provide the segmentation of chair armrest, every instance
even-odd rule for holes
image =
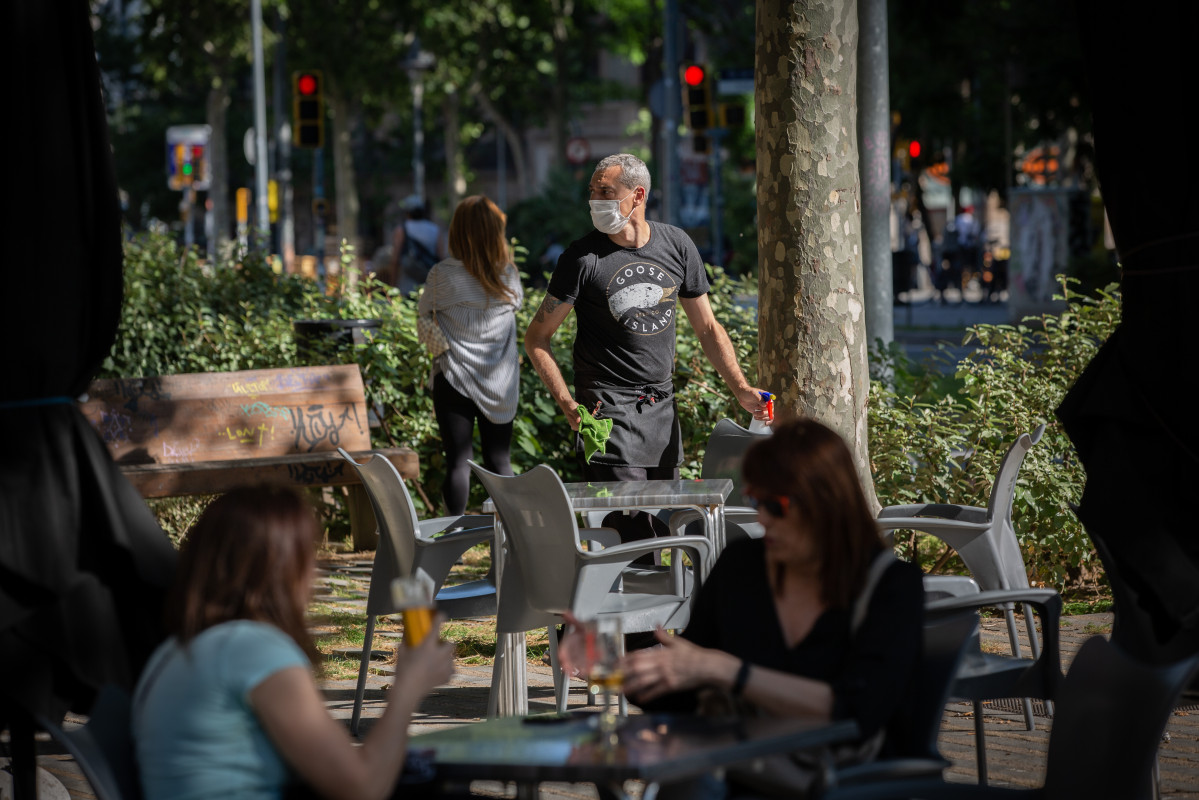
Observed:
[[[579,528],[579,540],[600,545],[604,549],[612,548],[621,544],[620,534],[616,529],[603,527],[597,527],[593,528]]]
[[[942,532],[979,534],[985,531],[989,524],[985,521],[977,522],[929,517],[905,517],[901,518],[875,519],[876,525],[881,534],[897,529],[910,529],[935,535]]]
[[[1036,661],[1042,665],[1046,696],[1052,699],[1062,678],[1060,658],[1059,630],[1062,607],[1062,597],[1054,590],[1048,589],[987,590],[974,595],[945,598],[926,603],[925,608],[926,617],[960,609],[975,609],[992,606],[1002,606],[1009,607],[1017,603],[1032,606],[1041,618],[1041,652]]]
[[[424,544],[446,544],[450,542],[462,542],[471,541],[463,550],[480,543],[494,540],[494,526],[491,517],[479,517],[486,520],[486,524],[473,526],[462,530],[449,531],[444,523],[448,520],[453,522],[460,518],[451,517],[419,521],[417,527],[417,539]]]
[[[986,508],[953,504],[908,504],[885,507],[878,515],[876,521],[882,524],[885,520],[888,528],[904,527],[893,523],[897,519],[923,518],[928,519],[953,520],[961,522],[985,523],[988,519],[988,512]]]
[[[939,758],[912,758],[881,759],[876,761],[839,767],[832,771],[828,788],[854,786],[890,780],[923,778],[930,779],[940,778],[945,768],[952,766],[952,762]]]
[[[683,551],[689,555],[695,568],[696,577],[705,574],[710,552],[709,542],[703,536],[679,536],[624,543],[595,552],[587,552],[578,554],[583,565],[575,589],[574,600],[601,596],[610,591],[620,577],[623,570],[640,556],[654,553],[664,549]]]
[[[704,515],[696,509],[687,508],[678,510],[671,514],[668,520],[668,525],[671,535],[682,535],[684,528],[693,522],[704,520]],[[757,511],[745,506],[724,506],[724,519],[726,524],[731,523],[757,523]]]
[[[927,612],[951,611],[1017,603],[1027,603],[1036,607],[1048,616],[1060,617],[1062,602],[1060,595],[1053,589],[1030,589],[996,590],[983,591],[976,594],[944,598],[928,602],[925,607]]]
[[[936,595],[938,596],[926,599],[926,603],[946,597],[952,597],[967,596],[976,597],[982,592],[979,584],[972,578],[966,576],[948,575],[931,575],[925,574],[922,579],[926,595]]]
[[[696,509],[688,508],[673,511],[666,522],[672,536],[683,535],[683,531],[686,526],[693,522],[704,520],[704,515]]]
[[[494,526],[481,527],[445,533],[441,533],[434,538],[424,535],[422,528],[428,523],[426,530],[438,531],[445,530],[441,520],[433,519],[418,524],[418,535],[416,541],[414,568],[423,569],[434,582],[435,592],[440,590],[456,562],[466,551],[479,544],[487,543],[494,546]]]
[[[820,800],[911,800],[916,797],[925,800],[1032,800],[1043,796],[1038,790],[1020,789],[964,783],[947,783],[941,780],[929,779],[897,779],[892,781],[873,782],[852,786],[834,788],[820,795]]]

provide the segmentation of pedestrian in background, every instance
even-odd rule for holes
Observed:
[[[406,214],[405,220],[397,226],[393,234],[391,263],[386,281],[397,286],[405,297],[424,283],[432,267],[446,256],[440,226],[431,219],[427,204],[418,196],[411,196],[402,203]]]
[[[469,460],[473,451],[473,430],[477,421],[480,430],[483,466],[494,473],[511,476],[510,445],[519,394],[519,367],[515,314],[524,299],[519,277],[505,234],[506,216],[489,198],[479,195],[464,198],[455,211],[449,228],[450,257],[432,267],[417,306],[420,316],[433,316],[448,341],[448,349],[433,360],[432,379],[434,407],[448,466],[443,495],[450,516],[464,514],[469,492]]]

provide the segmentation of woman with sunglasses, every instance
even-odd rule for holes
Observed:
[[[886,555],[847,446],[837,433],[812,419],[775,423],[773,434],[752,446],[744,456],[743,477],[765,531],[764,538],[729,544],[695,597],[689,624],[680,637],[656,632],[661,646],[629,653],[623,665],[624,691],[633,702],[650,709],[704,710],[714,697],[730,700],[739,713],[802,717],[820,720],[855,719],[863,739],[839,754],[839,761],[869,761],[882,750],[886,725],[912,691],[920,659],[923,615],[923,583],[917,567]],[[738,782],[755,793],[800,796],[815,772],[794,761],[795,769],[753,775],[729,773],[729,783],[735,794]],[[719,796],[710,783],[675,794]],[[852,618],[858,600],[865,612],[856,623]]]

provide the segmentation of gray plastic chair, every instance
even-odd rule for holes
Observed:
[[[1178,697],[1199,671],[1199,653],[1164,667],[1137,661],[1102,636],[1093,636],[1081,646],[1059,691],[1058,707],[1049,741],[1044,786],[1034,789],[1005,789],[939,781],[899,781],[833,789],[822,800],[899,800],[911,798],[926,800],[964,800],[971,798],[1002,800],[1070,800],[1074,798],[1121,798],[1125,800],[1146,800],[1152,792],[1151,774],[1161,739]]]
[[[891,544],[896,529],[911,529],[935,536],[953,547],[983,591],[1028,589],[1030,585],[1011,517],[1016,481],[1025,456],[1046,430],[1044,423],[1031,434],[1022,434],[1005,454],[992,487],[987,508],[950,504],[911,504],[886,507],[878,514],[877,525],[885,540]],[[1014,609],[1007,606],[1004,610],[1012,655],[1020,659],[1021,651]],[[1040,656],[1040,645],[1030,608],[1024,607],[1026,627],[1034,659]],[[1023,705],[1027,729],[1032,730],[1035,725],[1030,701],[1026,698]],[[936,584],[931,580],[926,589]]]
[[[912,702],[888,724],[883,756],[874,761],[837,767],[823,776],[826,789],[907,778],[939,778],[950,763],[941,756],[938,747],[941,723],[955,673],[972,642],[977,644],[979,617],[976,610],[967,608],[926,616],[923,627],[923,653]]]
[[[99,691],[86,724],[69,731],[64,730],[56,723],[40,715],[36,717],[38,724],[69,752],[90,784],[97,800],[141,800],[142,794],[136,761],[131,718],[131,700],[129,694],[115,685],[105,685]]]
[[[988,591],[927,601],[925,607],[926,615],[931,617],[964,609],[977,609],[990,606],[1008,608],[1019,602],[1028,616],[1029,625],[1033,624],[1031,611],[1035,610],[1040,619],[1044,645],[1034,658],[1004,656],[983,652],[977,633],[963,658],[952,682],[951,695],[971,701],[973,706],[978,783],[987,783],[987,774],[983,701],[1016,697],[1026,699],[1036,697],[1048,701],[1056,697],[1061,679],[1060,650],[1058,634],[1062,600],[1056,591],[1047,589],[1026,589],[1005,591]]]
[[[729,478],[734,484],[724,509],[727,542],[735,541],[742,535],[752,538],[761,538],[765,532],[757,519],[756,510],[750,507],[743,493],[742,480],[742,464],[745,452],[752,444],[769,435],[769,430],[761,433],[752,432],[726,417],[716,423],[706,445],[701,470],[701,478],[708,479]],[[684,509],[669,515],[668,524],[672,533],[681,533],[685,526],[701,519],[701,515],[695,509]]]
[[[371,652],[376,617],[397,612],[390,593],[392,580],[422,572],[432,581],[437,609],[450,618],[489,616],[497,612],[496,587],[492,576],[451,586],[443,586],[451,570],[465,551],[478,544],[495,541],[491,516],[442,517],[418,521],[413,503],[402,478],[393,464],[383,456],[374,453],[363,465],[339,447],[339,452],[355,469],[370,500],[379,532],[379,541],[373,564],[366,608],[366,629],[350,728],[353,735],[357,736]]]
[[[580,529],[565,487],[556,472],[544,463],[518,476],[499,476],[469,461],[472,470],[491,497],[504,529],[505,553],[500,585],[497,634],[522,633],[543,627],[550,628],[549,649],[559,710],[565,710],[569,683],[558,668],[557,637],[551,628],[561,623],[567,610],[582,620],[608,616],[620,617],[625,633],[652,631],[656,628],[681,629],[689,620],[690,598],[698,575],[704,574],[710,554],[709,542],[703,536],[682,536],[621,543],[613,529]],[[665,549],[672,551],[671,567],[629,567],[637,557]],[[583,550],[583,540],[605,544],[602,549]],[[694,567],[685,570],[681,562],[685,552]]]

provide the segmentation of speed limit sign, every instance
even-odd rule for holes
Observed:
[[[566,158],[569,163],[573,165],[580,165],[586,163],[590,157],[589,145],[586,139],[581,137],[571,137],[566,143]]]

